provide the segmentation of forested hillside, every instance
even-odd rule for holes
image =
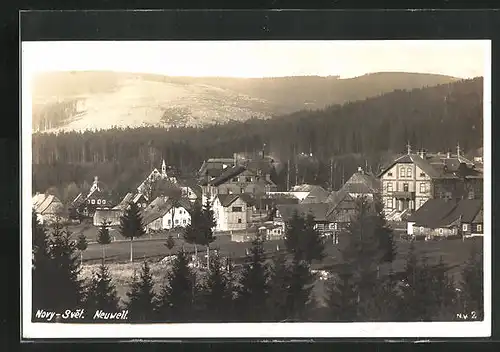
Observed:
[[[429,74],[411,73],[376,73],[348,79],[340,79],[336,76],[328,77],[309,76],[265,78],[185,77],[174,77],[152,74],[108,72],[53,72],[36,75],[33,84],[33,131],[82,131],[88,129],[108,129],[114,127],[177,127],[181,126],[200,127],[219,122],[244,121],[253,118],[265,119],[277,115],[287,114],[298,110],[323,108],[330,104],[339,104],[375,96],[398,89],[412,89],[457,81],[453,77]]]
[[[52,186],[63,187],[72,182],[81,185],[85,181],[90,182],[95,174],[117,192],[123,192],[137,182],[154,165],[158,167],[162,157],[181,174],[189,174],[197,170],[205,159],[211,157],[232,157],[234,152],[260,151],[265,143],[266,153],[273,155],[279,165],[275,178],[281,188],[285,187],[288,160],[290,160],[291,181],[316,183],[328,186],[332,169],[334,189],[339,187],[343,177],[348,178],[358,165],[377,169],[386,157],[405,151],[408,140],[413,147],[436,151],[454,150],[458,141],[465,151],[482,146],[483,134],[482,98],[483,78],[477,78],[438,86],[407,91],[401,90],[364,100],[313,111],[302,111],[265,121],[257,119],[201,128],[173,128],[168,130],[161,128],[113,129],[92,133],[35,134],[33,138],[33,181],[34,191],[43,191]],[[295,163],[301,165],[295,175]]]

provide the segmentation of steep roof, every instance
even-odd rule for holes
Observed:
[[[301,201],[301,203],[321,203],[325,202],[328,197],[329,197],[330,193],[320,186],[312,186],[312,187],[309,193],[306,198]]]
[[[35,210],[35,212],[42,215],[47,214],[54,214],[63,212],[64,207],[62,203],[56,196],[48,194],[36,194],[32,199],[32,205]]]
[[[332,192],[328,198],[326,203],[328,204],[328,210],[327,215],[332,214],[335,210],[342,209],[355,209],[355,200],[346,190],[340,190],[336,192]]]
[[[232,178],[237,176],[245,171],[247,169],[243,166],[239,165],[231,167],[223,171],[221,175],[215,178],[214,180],[210,181],[210,184],[214,186],[218,186],[226,182]]]
[[[250,206],[255,204],[255,200],[250,195],[246,194],[220,194],[216,197],[220,200],[219,201],[223,207],[227,207],[231,205],[233,203],[239,198],[244,201],[247,205],[251,205]]]
[[[376,176],[361,170],[354,173],[349,179],[340,189],[350,193],[361,193],[372,194],[380,192],[380,180]]]
[[[324,203],[310,203],[306,204],[289,204],[277,205],[277,209],[281,215],[282,219],[286,222],[290,220],[295,212],[300,216],[307,216],[308,214],[312,214],[317,222],[323,222],[328,221],[326,217],[328,209],[328,204]]]
[[[472,223],[479,223],[479,224],[483,223],[483,209],[481,209],[476,215],[473,220]]]
[[[120,203],[113,208],[114,209],[122,209],[122,210],[126,209],[126,208],[133,199],[134,198],[134,194],[132,193],[127,193]]]
[[[401,156],[397,158],[384,168],[378,175],[379,178],[385,174],[391,168],[398,163],[413,163],[426,173],[430,178],[456,178],[461,176],[456,174],[460,169],[460,165],[462,164],[466,166],[469,174],[466,176],[473,177],[482,177],[481,173],[474,170],[475,164],[461,155],[450,155],[438,153],[436,154],[426,154],[425,156],[417,154],[410,153]]]
[[[430,228],[447,227],[460,220],[466,223],[471,223],[482,208],[482,200],[470,199],[459,200],[458,202],[444,199],[431,199],[426,202],[413,214],[408,219],[409,222],[415,222],[415,226],[425,226]]]

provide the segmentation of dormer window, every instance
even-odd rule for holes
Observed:
[[[236,177],[232,179],[232,182],[238,182],[238,177]]]

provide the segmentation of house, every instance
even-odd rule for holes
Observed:
[[[196,202],[197,201],[201,201],[202,197],[202,190],[201,186],[197,185],[196,182],[189,180],[182,180],[178,182],[178,185],[181,191],[181,195],[182,197],[187,199],[192,203]]]
[[[256,196],[260,195],[264,195],[268,192],[276,191],[277,187],[271,179],[271,166],[265,166],[267,162],[253,161],[242,165],[238,164],[234,166],[225,168],[220,175],[211,179],[202,180],[201,184],[204,196],[212,199],[219,194],[240,194],[245,193],[252,194]]]
[[[272,222],[266,222],[262,224],[257,227],[257,232],[263,236],[261,237],[267,240],[278,240],[283,238],[285,233],[282,226],[278,225],[271,221]]]
[[[483,201],[480,199],[462,199],[457,201],[445,199],[430,199],[427,202],[408,218],[407,231],[409,235],[417,236],[436,237],[444,237],[460,235],[465,237],[470,236],[478,230],[477,225],[482,231],[482,215]]]
[[[180,200],[176,201],[167,197],[162,196],[157,198],[141,212],[143,223],[147,231],[155,230],[170,229],[178,227],[185,227],[190,224],[191,220],[190,212],[192,208],[192,204],[189,200],[182,198]]]
[[[340,191],[347,192],[350,196],[355,198],[361,196],[365,196],[369,198],[373,198],[373,196],[380,193],[381,189],[380,184],[380,180],[374,175],[365,171],[359,166],[358,169],[345,183],[341,188]]]
[[[406,154],[399,157],[390,163],[378,176],[381,181],[381,194],[388,220],[397,220],[418,209],[428,200],[438,198],[455,199],[481,199],[483,195],[483,177],[482,172],[474,163],[462,156],[459,145],[457,149],[457,154],[445,153],[430,154],[423,151],[412,153],[409,145]]]
[[[115,209],[115,210],[119,209],[123,211],[127,209],[130,203],[132,203],[136,204],[138,208],[145,208],[148,204],[149,203],[147,199],[143,194],[139,193],[127,193],[120,203],[111,209]]]
[[[120,225],[120,221],[122,214],[123,216],[123,211],[119,209],[105,209],[97,208],[93,216],[93,225],[99,227],[106,223],[108,227],[118,226]]]
[[[252,209],[255,203],[254,199],[245,194],[218,194],[213,201],[213,209],[216,221],[216,231],[221,231],[221,232],[247,229],[248,225],[250,224],[253,210]]]
[[[347,190],[341,190],[333,193],[327,198],[326,202],[328,205],[328,209],[326,217],[330,226],[329,230],[335,234],[346,229],[351,221],[352,217],[356,215],[356,199]]]
[[[320,186],[316,185],[299,185],[301,186],[296,186],[292,188],[292,192],[299,192],[297,193],[307,192],[307,196],[300,201],[300,203],[320,203],[325,202],[329,195],[329,192]]]
[[[111,195],[105,184],[101,181],[95,176],[93,183],[88,193],[86,194],[82,192],[74,199],[70,207],[75,210],[79,214],[83,215],[85,217],[92,217],[94,214],[97,208],[101,208],[106,209],[113,207]]]
[[[167,174],[167,167],[164,159],[162,159],[161,173],[156,167],[145,178],[137,188],[137,192],[143,194],[148,198],[148,193],[150,193],[150,189],[151,182],[162,180],[167,180],[175,185],[177,183],[177,179],[175,176]]]
[[[331,226],[330,222],[327,218],[327,214],[330,206],[326,203],[305,203],[303,204],[296,204],[278,205],[274,221],[274,223],[281,226],[283,231],[286,231],[286,225],[291,219],[295,213],[301,217],[305,217],[311,214],[314,218],[315,228],[325,235],[329,235]]]
[[[202,184],[205,183],[205,184],[222,175],[223,172],[228,168],[233,167],[237,164],[236,157],[234,158],[211,158],[205,161],[204,161],[197,174],[198,178],[198,183]]]
[[[41,223],[50,223],[56,221],[56,219],[64,216],[64,207],[62,203],[56,196],[48,194],[42,194],[38,193],[32,197],[32,206],[38,218]]]

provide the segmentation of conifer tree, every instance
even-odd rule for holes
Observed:
[[[51,260],[49,247],[50,243],[46,228],[40,223],[34,210],[32,213],[32,242],[33,248],[32,283],[32,309],[34,313],[39,309],[49,309],[53,307],[53,303],[52,300],[54,296],[52,292],[53,288],[52,273],[51,267],[53,263]]]
[[[164,244],[168,249],[170,251],[174,248],[175,244],[175,242],[171,234],[167,237],[165,244],[164,242]]]
[[[308,310],[312,305],[311,294],[314,282],[314,278],[310,271],[310,265],[304,260],[297,260],[297,258],[293,258],[292,263],[289,269],[289,279],[288,290],[286,298],[287,310],[289,319],[293,319],[293,321],[299,321],[304,320],[307,316]]]
[[[119,299],[117,295],[116,288],[112,281],[108,268],[103,262],[99,267],[98,271],[94,272],[90,283],[87,288],[87,293],[85,301],[85,306],[91,314],[97,310],[102,310],[106,312],[115,312],[119,310]]]
[[[232,289],[231,285],[228,281],[228,277],[225,272],[220,256],[217,254],[212,256],[210,270],[202,289],[203,306],[203,310],[206,316],[210,321],[219,322],[228,322],[232,315]]]
[[[194,318],[195,308],[195,300],[197,292],[196,279],[196,274],[188,267],[189,261],[187,255],[183,251],[179,251],[176,256],[172,268],[167,275],[165,284],[159,296],[158,307],[159,318],[163,321],[188,322]]]
[[[288,318],[287,303],[287,297],[289,290],[289,276],[290,276],[286,262],[286,256],[284,253],[276,252],[273,258],[273,260],[269,275],[269,293],[267,301],[268,305],[267,310],[269,313],[269,319],[273,321],[283,321]]]
[[[203,218],[204,220],[202,226],[201,241],[200,245],[205,245],[207,250],[207,270],[210,266],[210,245],[215,239],[213,231],[216,225],[215,215],[210,203],[209,199],[207,198],[202,210]]]
[[[380,259],[379,245],[375,230],[376,228],[374,218],[371,211],[370,206],[365,197],[361,197],[356,200],[356,214],[351,221],[346,231],[349,241],[346,247],[341,250],[342,259],[345,265],[345,270],[349,270],[358,295],[357,302],[358,314],[360,319],[369,314],[365,306],[373,296],[375,288],[377,284],[378,266]]]
[[[443,320],[450,321],[454,319],[457,311],[458,299],[455,286],[452,277],[447,273],[449,269],[445,264],[442,256],[441,255],[439,262],[431,268],[432,281],[429,284],[432,288],[435,310],[436,312],[433,318],[436,320]]]
[[[263,241],[259,234],[252,242],[252,246],[243,266],[238,288],[237,303],[238,319],[248,322],[253,322],[260,321],[266,318],[266,301],[268,293],[268,269],[265,261],[263,245]]]
[[[376,237],[379,243],[379,250],[381,251],[381,255],[380,259],[381,263],[392,263],[395,259],[397,250],[396,245],[394,239],[394,233],[393,229],[389,226],[385,218],[384,211],[384,206],[379,194],[374,196],[373,208],[374,206],[375,225]]]
[[[341,270],[334,278],[328,286],[327,291],[327,296],[326,300],[328,309],[327,312],[327,320],[339,322],[349,322],[356,321],[357,315],[357,310],[356,306],[357,302],[357,294],[352,274],[351,274],[350,270]]]
[[[462,271],[462,279],[460,284],[461,292],[461,313],[469,319],[472,320],[484,320],[484,305],[483,266],[483,253],[482,248],[478,248],[475,246],[471,248],[470,255]]]
[[[135,271],[130,290],[127,294],[128,300],[126,307],[129,311],[130,320],[137,322],[149,322],[153,321],[155,308],[155,302],[154,283],[148,262],[144,260],[139,277],[137,277]]]
[[[123,237],[130,239],[130,262],[134,261],[133,260],[133,242],[134,238],[138,238],[142,237],[145,233],[144,227],[142,221],[142,217],[140,213],[139,209],[135,203],[131,202],[125,211],[120,220],[120,225],[119,229]]]
[[[109,222],[103,221],[100,228],[99,229],[97,238],[97,242],[101,245],[102,249],[102,254],[103,262],[105,262],[105,257],[106,257],[105,253],[105,249],[107,245],[111,243],[111,237],[110,235],[108,225],[109,227]]]
[[[197,246],[201,241],[202,234],[204,223],[205,225],[205,220],[202,207],[199,202],[195,202],[190,212],[191,219],[189,224],[185,227],[183,235],[186,242],[190,244],[194,244],[195,250],[195,257],[197,258],[198,255],[197,250]]]
[[[400,306],[400,297],[398,293],[398,282],[394,273],[390,270],[389,274],[379,279],[379,283],[375,288],[374,296],[372,300],[368,301],[365,310],[366,313],[365,318],[370,321],[392,322],[397,320],[398,314],[398,310]]]
[[[76,248],[79,250],[80,254],[80,265],[84,264],[83,263],[83,252],[87,249],[88,245],[88,243],[84,234],[82,232],[78,237],[76,245]]]
[[[285,234],[285,245],[288,252],[292,254],[297,261],[305,260],[309,264],[314,260],[322,260],[324,257],[324,245],[321,239],[321,236],[319,232],[315,227],[314,218],[312,214],[308,214],[305,219],[299,216],[295,211],[287,225],[287,228]]]
[[[81,268],[77,260],[77,250],[75,241],[70,240],[71,233],[66,229],[64,229],[60,222],[56,221],[53,226],[51,238],[49,244],[51,260],[52,261],[51,268],[50,279],[52,283],[57,289],[54,299],[54,304],[52,308],[56,311],[63,311],[67,309],[76,309],[80,307],[83,299],[83,280],[79,279],[79,273]]]

